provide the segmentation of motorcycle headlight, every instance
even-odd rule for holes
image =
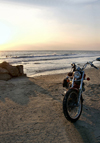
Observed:
[[[79,79],[81,77],[81,73],[77,71],[74,73],[74,78]]]

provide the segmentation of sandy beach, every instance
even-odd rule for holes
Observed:
[[[87,77],[89,76],[91,80],[85,82],[85,92],[83,93],[84,103],[83,110],[82,114],[80,118],[77,122],[73,124],[66,120],[63,114],[62,106],[62,102],[63,98],[62,93],[64,92],[65,88],[62,87],[62,83],[67,74],[62,74],[48,75],[30,78],[28,77],[24,77],[14,78],[8,81],[0,80],[0,143],[100,143],[100,67],[99,70],[92,68],[86,70]]]

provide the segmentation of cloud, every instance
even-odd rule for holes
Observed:
[[[88,24],[95,23],[96,20],[99,19],[100,15],[100,0],[0,0],[0,2],[11,3],[15,4],[16,2],[18,5],[22,5],[36,7],[40,9],[41,9],[41,17],[48,20],[50,19],[54,19],[61,23],[66,23],[66,22],[78,24]],[[100,24],[99,20],[98,21]]]
[[[40,10],[37,15],[38,20],[39,19],[43,19],[46,24],[48,25],[48,23],[53,25],[55,23],[64,30],[68,25],[71,25],[72,28],[75,24],[75,27],[82,25],[80,26],[90,27],[91,30],[98,28],[99,30],[100,26],[100,0],[0,0],[0,2],[5,3],[3,2],[8,3],[14,4],[16,3],[19,5],[25,5],[25,7],[28,6],[32,6],[32,9],[36,8],[35,7]],[[33,13],[30,13],[30,15],[34,16]],[[18,16],[19,18],[19,13]],[[63,27],[65,28],[62,28]]]
[[[10,2],[20,4],[24,4],[38,6],[48,6],[46,7],[56,6],[60,5],[63,1],[64,3],[64,0],[60,1],[62,0],[0,0],[0,2],[5,2],[9,3]]]
[[[4,2],[9,3],[10,2],[20,4],[25,4],[39,6],[45,6],[49,7],[53,6],[53,7],[65,5],[69,5],[80,4],[93,4],[100,3],[100,1],[98,0],[0,0],[0,2]]]

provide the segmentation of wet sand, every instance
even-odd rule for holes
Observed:
[[[15,78],[8,81],[4,81],[0,80],[0,143],[64,143],[62,142],[71,143],[96,143],[94,142],[100,143],[100,69],[98,70],[92,68],[86,70],[87,76],[89,76],[91,80],[85,82],[85,92],[83,93],[84,103],[83,110],[82,114],[80,118],[77,122],[73,124],[66,120],[63,114],[62,108],[62,104],[63,98],[62,93],[64,92],[65,88],[62,87],[62,82],[64,78],[65,78],[67,74],[61,74],[41,76],[32,78],[26,77]]]

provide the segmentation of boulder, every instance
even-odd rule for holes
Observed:
[[[8,80],[12,78],[12,77],[25,76],[27,75],[25,73],[24,75],[23,69],[23,65],[21,65],[13,66],[6,62],[4,62],[0,64],[0,80]]]
[[[6,80],[6,81],[12,78],[11,75],[10,75],[7,73],[0,73],[0,80]]]
[[[5,69],[0,67],[0,74],[5,74],[9,72]]]
[[[23,69],[23,65],[18,65],[16,66],[19,72],[19,76],[20,76],[24,75]]]
[[[11,75],[9,75],[9,72],[5,69],[0,67],[0,80],[6,80],[6,81],[10,79],[11,79]]]
[[[0,67],[6,69],[12,77],[15,77],[19,75],[19,72],[17,67],[15,66],[13,66],[6,62],[4,62],[0,64]]]

